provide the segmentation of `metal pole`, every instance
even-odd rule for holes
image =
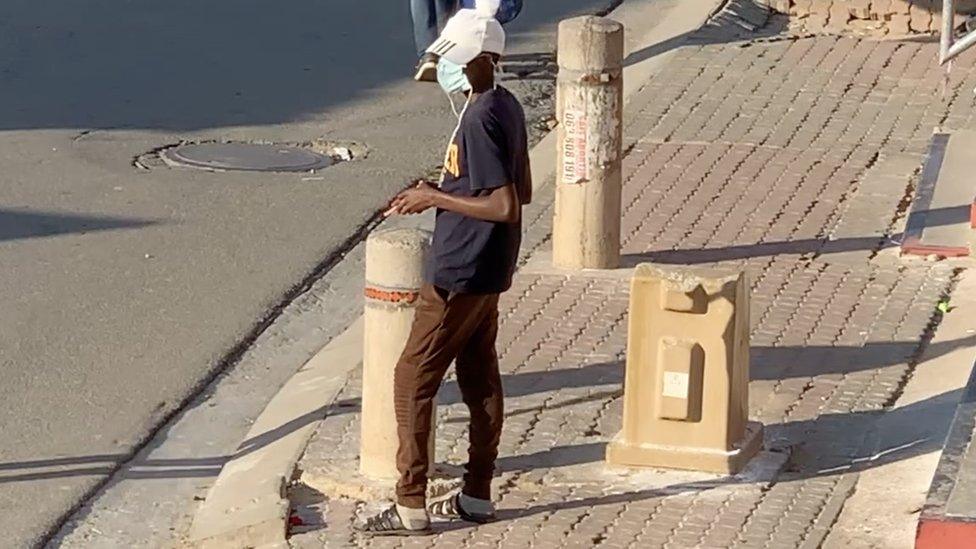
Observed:
[[[942,25],[940,41],[940,65],[946,63],[949,52],[953,42],[954,0],[943,0],[942,17]]]
[[[571,269],[608,269],[618,267],[620,252],[622,126],[623,87],[622,74],[624,29],[620,23],[606,18],[585,15],[560,22],[558,31],[557,130],[558,153],[555,208],[553,230],[553,264],[559,267]]]
[[[943,6],[942,17],[943,17],[940,41],[940,65],[944,65],[968,49],[976,44],[976,31],[969,32],[957,41],[954,36],[955,24],[955,17],[954,0],[943,0]]]
[[[976,45],[976,31],[974,31],[969,33],[957,41],[953,42],[945,58],[942,62],[943,63],[950,61],[974,45]]]

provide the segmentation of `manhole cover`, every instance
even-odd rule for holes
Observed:
[[[284,145],[243,143],[198,143],[177,146],[161,151],[160,155],[169,162],[179,165],[217,170],[280,171],[297,172],[321,169],[334,164],[333,159],[304,148]]]

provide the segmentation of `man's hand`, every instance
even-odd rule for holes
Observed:
[[[397,214],[417,214],[434,207],[460,214],[471,218],[499,223],[515,223],[519,221],[521,214],[519,198],[513,184],[509,184],[494,188],[484,195],[468,197],[446,193],[426,182],[419,182],[417,186],[402,192],[391,201],[389,209],[383,214],[387,216]]]
[[[435,206],[436,196],[442,192],[425,181],[419,181],[416,187],[411,188],[404,191],[399,194],[391,201],[390,206],[385,215],[399,214],[404,215],[418,214],[430,208]]]

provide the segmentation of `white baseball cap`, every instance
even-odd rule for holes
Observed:
[[[434,54],[460,65],[465,65],[482,53],[486,52],[503,55],[505,45],[505,32],[496,18],[481,10],[471,9],[462,9],[449,19],[439,37],[426,51]]]

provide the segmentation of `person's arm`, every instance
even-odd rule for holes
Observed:
[[[422,181],[418,186],[402,192],[392,201],[388,213],[411,214],[420,213],[432,207],[450,211],[481,220],[504,223],[514,223],[520,220],[521,210],[516,190],[513,183],[489,190],[486,194],[474,197],[459,196],[446,193]]]
[[[529,204],[532,202],[533,194],[533,184],[531,167],[530,162],[530,157],[527,151],[524,156],[525,160],[524,174],[525,180],[521,182],[520,205],[524,206]]]

